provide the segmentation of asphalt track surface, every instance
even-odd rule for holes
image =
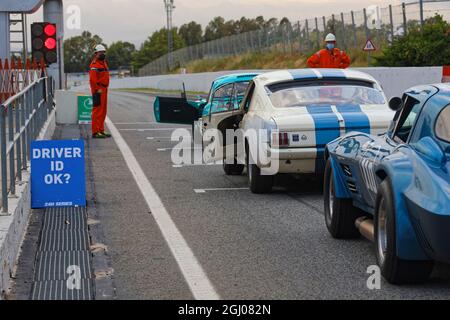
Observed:
[[[180,126],[154,123],[152,108],[154,97],[144,94],[110,92],[108,115],[131,150],[143,171],[216,292],[223,299],[450,299],[450,267],[438,264],[429,281],[421,285],[393,286],[382,280],[380,290],[369,290],[366,283],[369,276],[367,268],[376,263],[372,243],[362,238],[355,240],[334,240],[326,231],[323,214],[323,200],[320,182],[309,178],[277,177],[274,192],[266,195],[256,195],[247,190],[247,176],[225,176],[220,165],[174,167],[171,158],[171,150],[177,143],[170,140],[172,129]],[[114,139],[92,140],[91,153],[95,183],[95,198],[112,263],[118,299],[193,299],[194,295],[161,230],[143,196]]]

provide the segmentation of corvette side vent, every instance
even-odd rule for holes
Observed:
[[[412,219],[413,225],[413,227],[416,232],[417,238],[418,238],[420,243],[423,245],[424,249],[428,250],[430,252],[434,252],[434,251],[427,238],[422,228],[420,223],[417,219],[413,217]]]
[[[350,167],[348,165],[342,164],[341,163],[341,167],[344,173],[347,177],[352,177],[352,173]]]
[[[354,182],[348,181],[347,184],[350,191],[354,193],[358,193],[356,185]]]

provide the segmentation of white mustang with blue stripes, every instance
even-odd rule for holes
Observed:
[[[258,150],[268,150],[278,162],[278,173],[308,173],[321,174],[324,169],[324,149],[327,143],[350,131],[356,131],[377,134],[386,132],[394,113],[389,109],[385,95],[379,83],[371,76],[358,71],[335,69],[302,69],[271,72],[257,76],[249,86],[241,108],[244,114],[238,126],[245,131],[252,129],[265,129],[270,131],[267,139],[258,139]],[[269,164],[260,162],[258,158],[246,161],[251,191],[258,193],[270,192],[274,176],[264,174],[264,168]]]

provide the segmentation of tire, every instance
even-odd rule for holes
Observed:
[[[403,260],[398,258],[397,253],[396,226],[396,217],[391,179],[388,176],[380,185],[378,192],[376,203],[374,229],[375,227],[375,249],[377,261],[383,276],[390,284],[407,284],[423,282],[427,280],[433,269],[433,261],[417,261]]]
[[[249,149],[247,144],[246,146],[246,162],[248,178],[248,184],[250,189],[252,193],[259,194],[265,194],[271,192],[273,185],[274,179],[274,175],[261,175],[261,169],[255,164],[250,164],[249,158],[250,158]]]
[[[356,220],[363,215],[362,211],[354,206],[351,199],[346,199],[336,198],[335,195],[333,172],[330,159],[328,159],[326,164],[324,176],[324,204],[325,220],[328,231],[334,238],[341,239],[359,238],[361,236],[359,231],[354,224]]]

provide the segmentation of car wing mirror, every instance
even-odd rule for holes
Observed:
[[[439,164],[444,164],[446,161],[446,157],[444,152],[438,144],[430,137],[425,137],[421,139],[415,145],[415,149],[420,153],[430,160]]]
[[[389,100],[389,108],[394,111],[396,112],[402,108],[403,106],[403,100],[400,98],[398,97],[394,97]]]

